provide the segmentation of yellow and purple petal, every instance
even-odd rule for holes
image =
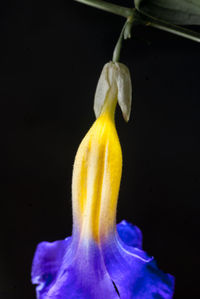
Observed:
[[[173,297],[174,277],[159,270],[153,258],[148,256],[142,249],[142,235],[140,229],[124,220],[116,226],[116,210],[122,170],[122,154],[114,119],[115,108],[118,100],[126,121],[129,117],[131,100],[130,96],[131,90],[128,68],[121,64],[108,63],[104,68],[98,84],[95,100],[95,111],[98,118],[82,141],[77,152],[73,169],[72,186],[73,221],[73,231],[72,236],[62,241],[57,241],[52,243],[44,242],[38,245],[33,262],[32,273],[32,282],[37,285],[37,299],[101,299],[105,298],[110,299],[169,299]]]

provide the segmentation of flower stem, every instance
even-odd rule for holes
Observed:
[[[114,62],[118,62],[120,57],[121,47],[122,49],[122,42],[124,38],[124,32],[127,22],[128,21],[126,21],[123,27],[118,40],[116,45],[114,49],[112,61]]]
[[[122,6],[121,6],[104,1],[100,0],[76,0],[74,1],[79,2],[102,10],[110,12],[114,14],[122,16],[126,18],[128,18],[132,13],[133,10],[134,9]]]
[[[122,49],[122,43],[124,39],[131,38],[131,31],[134,19],[133,20],[133,16],[132,16],[128,18],[127,19],[123,27],[118,40],[116,45],[114,49],[112,61],[114,62],[118,62],[120,57],[121,47]]]

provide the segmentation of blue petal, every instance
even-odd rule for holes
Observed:
[[[125,221],[123,221],[117,225],[118,235],[114,241],[110,244],[110,248],[108,245],[103,249],[105,263],[107,267],[109,274],[114,281],[119,291],[121,298],[148,299],[170,299],[173,297],[174,285],[174,277],[159,270],[153,257],[149,257],[145,252],[141,250],[142,238],[141,231],[135,226]],[[115,243],[115,246],[112,244]]]
[[[33,262],[32,275],[32,282],[37,285],[37,299],[103,299],[106,295],[106,299],[123,299],[171,299],[173,295],[174,283],[174,279],[171,275],[166,274],[159,270],[153,258],[148,256],[141,248],[142,240],[142,235],[139,229],[126,221],[122,221],[117,227],[117,233],[112,235],[109,239],[99,244],[91,241],[86,243],[80,242],[73,237],[62,241],[57,241],[52,243],[44,242],[40,244],[37,248]]]
[[[52,243],[42,242],[37,248],[33,262],[32,281],[35,284],[39,284],[37,288],[37,298],[42,299],[76,299],[81,298],[88,299],[108,297],[108,298],[119,299],[113,285],[112,281],[107,272],[102,257],[101,252],[97,245],[93,243],[89,247],[83,246],[78,247],[71,242],[67,242],[68,238],[66,241],[59,241]],[[59,257],[56,260],[56,251]],[[49,277],[51,277],[51,280],[49,284]]]
[[[140,249],[142,249],[142,233],[140,229],[136,226],[130,223],[125,220],[122,220],[117,226],[117,231],[119,235],[119,236],[123,242],[130,246],[136,247]]]
[[[52,243],[48,242],[43,242],[38,245],[36,251],[33,261],[32,270],[31,275],[33,284],[39,284],[36,290],[38,298],[44,298],[39,295],[47,293],[55,279],[62,263],[63,257],[70,243],[70,238],[65,239],[67,240],[57,241]]]
[[[115,239],[115,246],[111,245],[105,247],[103,251],[104,257],[104,261],[110,276],[115,283],[120,295],[120,298],[135,299],[170,299],[173,297],[174,281],[173,276],[166,274],[159,270],[153,258],[148,256],[142,251],[137,248],[130,247],[123,244],[120,239]]]

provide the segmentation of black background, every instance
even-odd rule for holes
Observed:
[[[78,145],[94,120],[93,105],[93,97],[100,72],[104,64],[111,59],[114,45],[124,22],[123,18],[70,1],[41,1],[20,0],[16,1],[0,1],[0,91],[1,153],[1,214],[0,299],[10,298],[29,299],[35,298],[35,291],[30,282],[31,263],[36,245],[42,240],[52,241],[65,238],[71,234],[71,177],[73,161]],[[123,151],[123,175],[119,197],[118,212],[118,220],[127,219],[141,228],[144,235],[144,249],[150,254],[154,255],[161,269],[176,276],[176,287],[175,298],[199,298],[198,270],[200,265],[198,241],[199,231],[200,160],[199,155],[200,103],[199,94],[200,44],[150,28],[138,27],[133,30],[133,38],[124,43],[121,59],[130,69],[133,83],[133,103],[131,119],[127,125],[124,121],[118,108],[116,119],[116,123]],[[122,4],[131,6],[132,1],[114,1]]]

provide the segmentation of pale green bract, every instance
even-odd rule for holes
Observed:
[[[135,6],[138,11],[144,15],[156,18],[161,19],[167,22],[179,25],[200,25],[200,0],[134,0]]]
[[[129,120],[131,110],[132,94],[132,87],[130,75],[129,70],[124,64],[120,63],[108,62],[104,67],[98,82],[95,94],[94,105],[94,109],[96,117],[97,118],[101,115],[102,109],[105,104],[106,99],[108,93],[113,94],[113,98],[116,95],[118,103],[122,111],[123,116],[126,122]]]

